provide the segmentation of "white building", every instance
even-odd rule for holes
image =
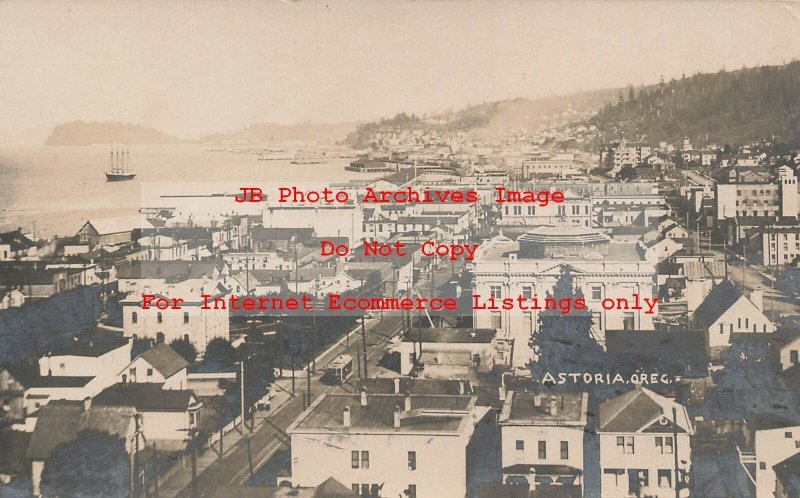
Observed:
[[[216,309],[212,299],[226,296],[228,292],[219,279],[209,279],[204,276],[175,282],[169,281],[158,287],[143,286],[140,293],[131,293],[121,301],[123,321],[123,329],[125,337],[133,337],[153,339],[158,343],[164,342],[168,344],[177,339],[188,339],[201,355],[209,341],[215,338],[229,339],[229,311],[227,307]],[[153,301],[145,310],[142,294],[150,294],[170,300],[170,306],[160,310]],[[177,309],[172,306],[172,299],[182,299]],[[211,296],[206,304],[203,295]]]
[[[409,375],[416,365],[419,371],[418,375],[424,378],[448,379],[457,378],[469,378],[473,372],[488,372],[494,366],[494,359],[497,349],[495,338],[497,331],[492,329],[412,328],[405,336],[398,347],[401,363],[400,374]]]
[[[753,291],[748,299],[733,283],[726,279],[714,287],[694,313],[694,322],[705,334],[708,353],[714,357],[731,345],[731,335],[735,333],[761,333],[765,334],[775,332],[775,325],[763,312],[763,291],[759,290]]]
[[[473,267],[474,283],[473,300],[477,294],[482,302],[493,296],[497,300],[537,297],[543,310],[547,292],[551,291],[565,268],[571,272],[574,286],[581,291],[594,320],[593,335],[602,344],[605,330],[654,330],[653,319],[657,312],[657,302],[651,301],[656,295],[656,261],[646,261],[637,250],[636,244],[611,242],[608,237],[590,228],[575,226],[538,227],[513,241],[501,235],[484,244],[478,251]],[[474,326],[499,330],[497,341],[514,342],[512,365],[524,367],[535,356],[528,344],[531,335],[537,331],[539,310],[523,310],[516,307],[509,310],[497,309],[473,309]],[[614,309],[604,309],[603,302],[610,304],[613,299]],[[645,298],[650,300],[652,307],[644,302]]]
[[[670,399],[639,386],[633,390],[600,404],[597,431],[600,441],[601,498],[620,498],[632,496],[645,496],[657,498],[676,498],[676,484],[682,497],[689,496],[687,487],[681,485],[688,482],[691,466],[690,436],[695,432],[685,407]]]
[[[478,419],[475,409],[476,398],[471,396],[423,395],[369,395],[364,390],[360,395],[322,395],[286,429],[291,437],[291,479],[294,486],[313,487],[332,477],[364,495],[374,494],[388,497],[427,498],[463,498],[466,494],[466,449]]]
[[[160,343],[143,352],[127,365],[118,375],[118,383],[155,383],[162,384],[164,390],[182,390],[188,388],[187,371],[188,362],[165,343]]]
[[[800,425],[771,414],[753,414],[746,417],[742,430],[743,440],[739,448],[740,461],[744,465],[755,465],[755,474],[751,476],[755,480],[756,498],[771,498],[776,496],[776,473],[773,467],[788,458],[800,453]]]
[[[524,478],[533,489],[550,485],[583,487],[584,439],[587,421],[588,393],[508,392],[499,419],[501,434],[502,471],[505,482],[519,482],[519,478]]]

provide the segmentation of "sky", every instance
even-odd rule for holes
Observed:
[[[0,0],[0,142],[42,142],[55,125],[72,120],[129,122],[148,126],[185,138],[234,129],[255,122],[283,123],[360,121],[391,116],[398,112],[434,113],[478,103],[517,97],[535,97],[594,89],[653,83],[660,79],[765,64],[779,64],[800,58],[800,4],[744,1],[730,2],[510,2],[300,1],[123,1],[45,2]]]

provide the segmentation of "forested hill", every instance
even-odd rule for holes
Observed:
[[[800,60],[782,66],[766,66],[729,72],[722,71],[711,74],[701,74],[620,93],[617,103],[607,105],[589,122],[598,126],[601,140],[608,141],[622,138],[633,139],[645,139],[652,144],[661,141],[676,142],[686,135],[693,139],[721,144],[741,144],[775,136],[775,140],[786,143],[800,143]]]

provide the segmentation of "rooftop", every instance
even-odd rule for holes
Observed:
[[[673,407],[676,411],[678,431],[693,433],[692,425],[685,408],[674,400],[662,396],[640,386],[638,386],[632,390],[619,396],[600,403],[597,427],[598,432],[625,433],[641,432],[647,429],[655,423],[667,421],[661,424],[664,428],[662,432],[671,431],[673,416]]]
[[[406,342],[449,343],[491,343],[497,333],[495,329],[448,328],[422,328],[417,330],[412,330],[406,334],[402,341]]]
[[[570,425],[583,426],[587,423],[588,394],[576,392],[567,393],[531,392],[512,392],[508,393],[499,420],[501,424],[518,425]]]
[[[99,393],[92,401],[95,406],[135,407],[137,411],[173,411],[182,412],[187,410],[194,401],[194,396],[191,390],[163,390],[163,384],[151,383],[129,383],[127,384],[116,384]]]
[[[367,404],[362,407],[360,394],[328,394],[321,397],[307,410],[297,418],[286,432],[293,433],[360,433],[364,434],[413,433],[456,435],[471,427],[471,414],[475,404],[475,396],[410,395],[411,411],[404,411],[400,427],[394,428],[394,414],[397,407],[405,408],[405,395],[366,394]],[[346,407],[350,410],[350,426],[345,428],[343,415]]]

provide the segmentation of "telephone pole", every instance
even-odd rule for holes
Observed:
[[[367,356],[366,340],[365,331],[365,319],[363,313],[361,316],[361,328],[362,342],[362,346],[364,361],[364,378],[368,378],[368,369],[367,365],[368,361]]]

